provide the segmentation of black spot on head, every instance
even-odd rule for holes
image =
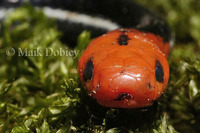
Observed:
[[[128,40],[130,40],[127,35],[123,34],[119,36],[118,41],[119,45],[128,45]]]
[[[156,61],[155,68],[155,76],[157,81],[163,83],[164,81],[164,75],[163,68],[159,61]]]
[[[113,100],[117,101],[120,101],[126,99],[128,100],[131,99],[131,95],[124,92],[125,93],[120,93],[116,99]]]
[[[86,63],[83,75],[84,80],[88,82],[89,81],[90,81],[93,75],[93,70],[94,68],[92,60],[91,59]]]

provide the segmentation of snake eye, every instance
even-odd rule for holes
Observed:
[[[163,68],[159,61],[156,61],[155,68],[155,76],[157,81],[163,83],[164,81],[164,75]]]
[[[90,59],[85,66],[85,67],[83,75],[84,80],[88,82],[89,81],[90,81],[93,75],[93,70],[94,68],[92,60]]]

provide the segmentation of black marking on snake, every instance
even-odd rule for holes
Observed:
[[[119,36],[118,41],[119,45],[128,45],[128,40],[130,40],[130,38],[128,38],[128,36],[124,34],[123,34]]]
[[[156,79],[158,82],[163,83],[164,81],[164,75],[163,68],[159,61],[156,61],[155,68],[155,75]]]
[[[94,68],[92,60],[90,59],[85,66],[83,76],[84,80],[87,82],[91,80],[93,76],[93,70]]]
[[[131,99],[131,95],[127,93],[123,92],[125,93],[120,93],[116,99],[113,100],[118,101],[120,101],[125,99],[130,100]]]

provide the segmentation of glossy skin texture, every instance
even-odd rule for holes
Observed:
[[[152,105],[155,100],[163,93],[167,85],[169,77],[169,68],[167,58],[169,51],[169,44],[163,40],[160,36],[155,35],[151,33],[146,33],[133,29],[119,29],[107,33],[97,38],[92,41],[84,52],[79,61],[78,68],[79,75],[82,82],[86,88],[88,92],[100,105],[108,107],[121,108],[136,108],[148,106]]]

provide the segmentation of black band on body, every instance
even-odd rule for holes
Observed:
[[[133,28],[138,29],[145,32],[150,32],[159,35],[163,38],[165,42],[169,42],[171,39],[171,32],[169,27],[167,23],[159,17],[147,9],[133,2],[133,0],[30,0],[31,4],[35,6],[43,7],[44,6],[48,6],[53,8],[57,8],[82,13],[97,17],[97,16],[108,19],[116,23],[122,28]],[[78,23],[73,23],[69,22],[66,20],[58,20],[58,28],[63,32],[65,37],[62,39],[66,39],[65,41],[69,42],[70,43],[75,43],[74,41],[80,33],[81,31],[86,29],[91,31],[92,35],[92,37],[96,37],[108,31],[104,29]],[[10,3],[6,0],[5,0],[0,4],[4,6],[5,7],[18,5],[24,2],[20,0],[16,3]]]

